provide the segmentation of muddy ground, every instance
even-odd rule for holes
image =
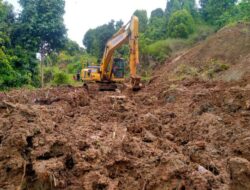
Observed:
[[[250,190],[250,75],[249,71],[250,51],[250,24],[239,24],[231,27],[226,27],[196,46],[173,58],[154,70],[154,76],[140,92],[133,92],[127,89],[120,92],[99,92],[93,85],[88,91],[81,87],[62,87],[32,91],[26,90],[13,90],[7,93],[0,93],[0,190],[152,190]],[[214,59],[218,65],[225,64],[229,66],[228,70],[216,73],[213,79],[195,79],[202,69],[207,62],[212,64]],[[183,73],[189,76],[180,80],[169,80],[169,76],[176,75],[176,69],[183,64],[196,70],[196,75],[188,70]],[[219,82],[214,80],[223,80],[229,82]]]
[[[78,190],[82,189],[91,190],[192,190],[210,190],[214,189],[223,190],[231,189],[244,190],[250,189],[250,86],[247,79],[233,83],[213,82],[197,80],[185,80],[181,82],[164,83],[156,79],[139,92],[134,93],[127,89],[122,92],[98,92],[94,87],[88,91],[80,87],[61,87],[34,91],[18,90],[0,94],[0,190],[42,190],[57,189]]]

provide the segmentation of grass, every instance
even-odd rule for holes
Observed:
[[[203,64],[204,63],[198,64],[201,66],[198,68],[188,64],[180,64],[169,77],[169,80],[174,81],[178,81],[190,78],[196,78],[209,79],[213,79],[220,73],[229,69],[231,67],[227,64],[222,62],[223,61],[217,60],[211,59],[211,60]]]
[[[196,32],[190,35],[188,39],[187,40],[190,45],[192,45],[200,41],[203,41],[204,40],[209,36],[214,33],[216,29],[214,29],[216,28],[211,26],[205,25],[200,25],[196,26]]]
[[[168,38],[164,40],[160,40],[148,45],[149,46],[144,47],[143,50],[142,54],[145,54],[150,56],[156,61],[162,63],[174,53],[183,49],[191,47],[194,44],[200,41],[204,40],[215,31],[215,28],[207,25],[199,25],[195,27],[196,29],[197,30],[186,39],[176,39]]]
[[[186,40],[182,39],[170,39],[169,37],[169,39],[157,41],[157,42],[151,44],[145,48],[145,52],[144,53],[149,55],[153,57],[156,61],[162,62],[166,60],[167,58],[171,56],[172,52],[182,49],[188,45]]]
[[[206,77],[210,79],[214,78],[216,74],[229,69],[229,65],[222,62],[221,61],[212,59],[213,60],[210,60],[207,64],[207,68],[204,72],[205,76]]]

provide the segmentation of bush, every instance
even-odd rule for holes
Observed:
[[[146,49],[147,54],[151,55],[155,60],[159,61],[163,61],[171,54],[171,50],[168,43],[165,42],[167,41],[158,41],[148,46]]]
[[[171,56],[171,53],[179,50],[182,49],[187,46],[187,41],[182,39],[168,39],[166,40],[161,40],[156,42],[149,45],[145,48],[144,54],[147,54],[153,57],[154,60],[161,62],[165,61],[167,58]]]
[[[183,80],[183,79],[196,77],[200,74],[199,73],[198,69],[190,65],[182,64],[178,66],[175,70],[171,77],[175,79],[176,80]]]
[[[208,62],[208,67],[207,65],[208,69],[207,67],[208,70],[205,73],[207,77],[211,79],[215,77],[214,76],[218,73],[223,72],[221,71],[225,71],[229,69],[229,65],[221,62],[218,60],[210,60],[212,61]]]
[[[72,84],[71,83],[69,76],[69,75],[62,71],[60,71],[54,74],[53,84],[58,85]]]
[[[82,67],[82,65],[80,61],[76,61],[78,62],[68,64],[67,67],[67,71],[72,74],[76,74],[77,72],[81,71]]]
[[[51,83],[49,82],[53,81],[55,70],[54,69],[50,67],[46,67],[44,70],[44,83]]]
[[[189,36],[188,40],[190,44],[193,44],[206,39],[209,36],[214,33],[215,29],[216,28],[208,25],[202,24],[200,24],[195,27],[196,29],[196,31],[192,34]]]
[[[194,29],[195,27],[193,18],[190,13],[186,10],[179,10],[181,11],[176,11],[170,18],[168,25],[168,35],[173,38],[188,38],[188,36],[194,32]]]

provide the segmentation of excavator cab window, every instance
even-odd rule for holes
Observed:
[[[113,63],[113,71],[112,71],[114,75],[115,78],[124,78],[125,72],[125,60],[121,58],[114,58]]]

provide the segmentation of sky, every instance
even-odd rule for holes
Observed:
[[[66,3],[65,8],[65,12],[64,21],[66,26],[68,30],[68,37],[73,40],[77,42],[82,47],[82,40],[84,35],[88,29],[96,27],[109,22],[112,18],[117,21],[121,19],[126,23],[129,21],[133,13],[137,9],[143,9],[147,10],[149,17],[151,12],[151,11],[157,8],[161,8],[165,9],[166,5],[166,0],[65,0]],[[5,0],[12,4],[13,4],[16,10],[20,10],[17,1],[19,0]]]

